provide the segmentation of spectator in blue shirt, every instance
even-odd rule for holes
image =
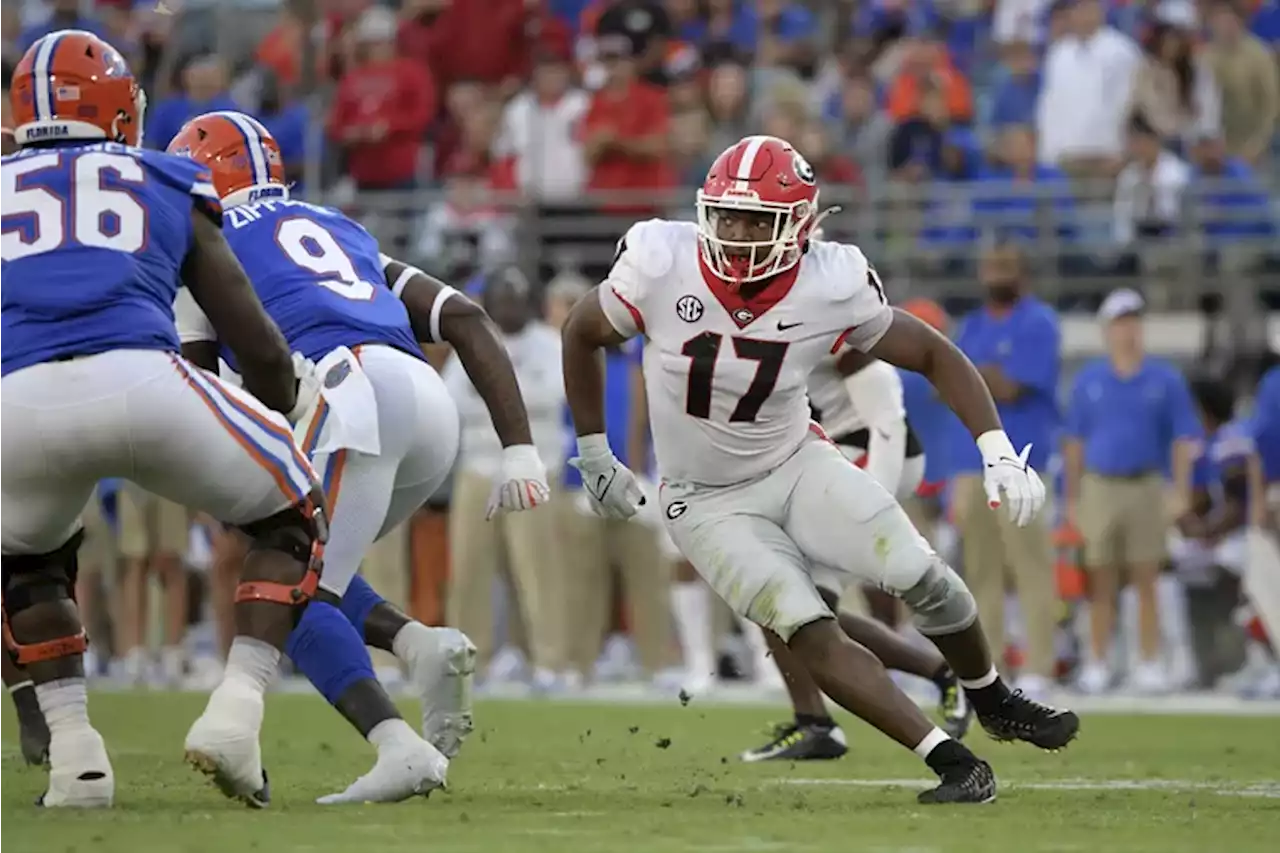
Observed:
[[[302,182],[308,158],[308,139],[309,111],[304,103],[288,99],[275,74],[267,72],[262,75],[258,118],[279,144],[285,167],[286,179],[291,185],[291,197],[305,198],[305,188]],[[321,136],[317,134],[314,139],[317,145]],[[316,151],[314,155],[319,156],[320,152]]]
[[[227,91],[227,73],[223,61],[213,54],[191,58],[181,72],[181,91],[148,107],[146,118],[145,141],[148,147],[163,150],[188,120],[208,111],[241,110]]]
[[[1135,586],[1138,603],[1139,664],[1132,674],[1132,687],[1155,693],[1168,687],[1161,659],[1161,632],[1155,587],[1165,556],[1169,519],[1166,509],[1165,463],[1172,453],[1177,518],[1190,509],[1191,471],[1201,432],[1187,382],[1170,362],[1145,354],[1142,333],[1143,298],[1133,290],[1121,289],[1106,297],[1097,316],[1103,325],[1108,355],[1088,363],[1076,376],[1070,398],[1064,441],[1068,525],[1080,532],[1084,541],[1084,563],[1090,574],[1091,652],[1080,678],[1080,687],[1088,692],[1101,692],[1110,686],[1111,675],[1106,666],[1115,629],[1117,602],[1122,576]]]
[[[997,71],[990,97],[987,124],[997,129],[1010,125],[1023,125],[1034,126],[1036,118],[1036,104],[1040,87],[1038,60],[1034,47],[1026,41],[1018,41],[1004,46],[1002,61]]]
[[[979,270],[985,293],[985,304],[963,319],[955,342],[980,370],[996,403],[1004,426],[1015,447],[1031,444],[1030,465],[1045,472],[1058,425],[1057,395],[1060,337],[1056,312],[1028,292],[1024,259],[1016,245],[997,241],[983,249]],[[952,498],[956,524],[963,538],[964,570],[996,658],[1001,660],[1004,647],[1004,597],[1011,580],[1019,599],[1026,640],[1026,663],[1016,683],[1030,695],[1042,697],[1052,681],[1055,663],[1054,633],[1059,614],[1049,522],[1052,514],[1047,508],[1029,526],[1018,528],[1006,515],[991,511],[984,490],[980,455],[970,438],[952,444],[952,464],[956,475]]]
[[[1268,247],[1258,239],[1274,237],[1275,229],[1271,200],[1266,188],[1257,178],[1252,168],[1242,159],[1228,155],[1224,141],[1219,135],[1199,137],[1191,147],[1190,158],[1193,165],[1192,179],[1201,218],[1201,228],[1213,247],[1220,248],[1227,244],[1254,237],[1255,256]]]
[[[1066,177],[1058,168],[1037,163],[1035,132],[1029,125],[1008,125],[1000,134],[997,159],[980,171],[973,192],[972,227],[983,230],[998,230],[1007,238],[1030,241],[1049,235],[1070,236],[1074,230],[1075,201]]]
[[[50,15],[44,22],[27,27],[19,35],[16,46],[20,54],[25,52],[38,40],[49,33],[66,29],[75,29],[88,31],[100,37],[104,36],[103,30],[99,22],[91,17],[81,16],[81,0],[52,0]],[[122,50],[123,45],[113,45]]]
[[[570,665],[589,679],[612,622],[614,569],[618,572],[623,597],[631,616],[629,623],[644,673],[652,677],[673,663],[670,656],[671,614],[669,595],[670,566],[659,554],[656,530],[643,520],[605,519],[594,514],[587,503],[579,470],[565,465],[562,482],[568,495],[559,504],[559,557],[562,561],[566,593],[570,596],[565,612],[573,614],[574,624],[570,637]],[[637,391],[643,399],[643,385],[637,390],[639,338],[605,351],[605,401],[606,431],[621,460],[630,460],[632,413]],[[548,286],[545,298],[548,322],[557,328],[577,301],[590,291],[588,281],[577,273],[561,273]],[[576,438],[567,405],[564,409],[566,458],[576,455]],[[643,460],[623,462],[642,475],[647,469]]]

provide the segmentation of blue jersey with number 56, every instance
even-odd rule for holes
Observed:
[[[0,297],[0,371],[3,375],[37,364],[120,349],[180,350],[172,307],[180,282],[180,271],[193,241],[192,209],[199,205],[217,221],[221,209],[207,169],[186,158],[109,143],[74,144],[26,149],[3,159],[0,169],[3,180],[2,293]]]
[[[377,242],[364,228],[339,211],[293,200],[272,198],[226,209],[223,231],[269,314],[280,328],[292,349],[316,361],[337,347],[376,344],[391,345],[422,359],[405,307],[387,285]],[[222,356],[234,370],[237,366],[224,346]]]

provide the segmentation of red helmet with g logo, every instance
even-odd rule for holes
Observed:
[[[819,193],[813,169],[789,142],[772,136],[749,136],[733,145],[716,158],[697,197],[699,241],[703,258],[711,272],[722,279],[737,284],[769,278],[791,268],[798,263],[813,229],[820,219],[818,208]],[[734,241],[721,239],[716,221],[722,211],[739,211],[773,216],[772,239],[759,241]]]
[[[135,146],[141,143],[146,98],[141,88],[121,56],[114,48],[95,34],[80,30],[60,30],[42,37],[29,48],[14,70],[10,95],[16,128],[15,137],[19,145],[62,139],[104,140]]]

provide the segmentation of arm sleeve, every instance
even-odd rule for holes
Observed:
[[[208,319],[186,287],[179,287],[173,307],[175,323],[181,344],[206,341],[217,341],[217,335]]]
[[[863,417],[868,427],[867,471],[890,493],[895,493],[902,475],[906,445],[906,425],[903,386],[896,369],[884,362],[875,362],[844,379],[845,388],[856,411]]]

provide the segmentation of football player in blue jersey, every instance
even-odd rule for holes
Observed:
[[[437,372],[425,361],[419,341],[450,343],[487,403],[505,451],[488,512],[529,509],[548,501],[547,474],[534,447],[522,397],[507,352],[482,310],[460,293],[416,269],[381,254],[374,237],[342,213],[289,198],[279,146],[259,121],[238,112],[216,112],[194,118],[168,147],[209,167],[225,211],[224,232],[270,315],[279,324],[293,350],[314,363],[323,383],[318,405],[298,423],[297,434],[325,484],[331,531],[317,600],[304,616],[286,649],[299,669],[379,753],[374,768],[343,792],[322,798],[321,803],[395,801],[442,784],[447,763],[471,729],[470,684],[475,665],[475,646],[457,629],[425,627],[382,600],[356,573],[372,543],[403,522],[441,486],[452,467],[458,445],[459,415]],[[404,721],[376,679],[363,641],[396,654],[406,665],[423,701],[423,741]],[[234,358],[191,300],[181,300],[176,310],[185,353],[195,362],[214,370],[220,355],[234,370]],[[350,638],[339,657],[321,638],[341,633],[344,613]]]
[[[3,605],[5,646],[32,683],[50,733],[46,806],[105,807],[115,799],[113,770],[102,738],[89,721],[82,656],[87,645],[73,597],[82,527],[79,517],[100,478],[122,477],[168,499],[202,510],[244,531],[253,543],[237,589],[237,631],[223,679],[186,738],[187,760],[213,777],[225,793],[256,806],[266,805],[268,793],[258,745],[264,695],[295,621],[314,594],[326,526],[319,483],[281,412],[296,419],[313,407],[318,390],[312,376],[300,384],[285,338],[269,318],[221,231],[221,206],[207,166],[139,147],[145,98],[119,53],[91,32],[56,31],[35,42],[14,70],[11,93],[18,152],[3,158],[2,418]],[[183,284],[202,306],[241,367],[246,393],[205,374],[182,358],[171,305]]]

